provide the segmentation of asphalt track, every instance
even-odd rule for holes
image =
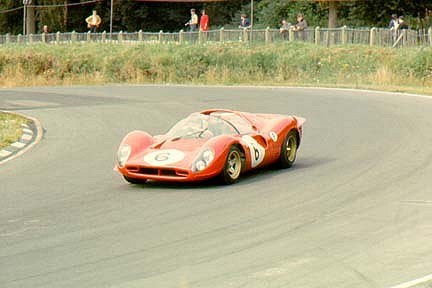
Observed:
[[[45,130],[43,140],[26,154],[0,166],[0,287],[121,287],[318,287],[411,287],[425,279],[430,281],[432,272],[432,98],[409,95],[324,89],[151,86],[107,86],[103,87],[36,88],[0,90],[0,109],[20,112],[40,119]],[[198,185],[169,185],[154,183],[142,186],[128,185],[112,170],[117,146],[127,132],[138,128],[154,134],[163,133],[175,122],[191,112],[214,107],[236,109],[254,112],[296,114],[307,118],[302,145],[295,166],[287,170],[266,169],[246,175],[234,186],[221,186],[211,182]]]

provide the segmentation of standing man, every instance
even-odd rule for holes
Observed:
[[[94,33],[96,32],[98,27],[99,27],[101,23],[101,19],[99,15],[97,15],[97,11],[95,10],[94,9],[92,15],[86,18],[87,27],[89,28],[92,33]]]
[[[189,25],[190,32],[192,32],[196,31],[198,23],[198,16],[195,11],[195,9],[192,9],[190,10],[191,14],[191,19],[184,25],[187,26]]]
[[[247,14],[241,14],[241,20],[240,18],[239,28],[241,29],[245,29],[250,28],[250,22],[246,15]]]
[[[291,26],[291,24],[289,23],[284,19],[281,21],[282,25],[280,28],[280,33],[282,40],[286,40],[289,39],[289,30]]]
[[[297,32],[297,38],[300,40],[305,40],[305,31],[304,31],[308,26],[306,21],[302,13],[299,13],[297,16],[297,22],[293,27],[292,25],[292,30]]]
[[[208,30],[208,27],[209,19],[208,15],[207,15],[205,10],[203,9],[201,12],[200,25],[200,31],[205,32],[209,31]]]
[[[397,14],[392,14],[391,16],[391,20],[390,20],[388,28],[391,30],[396,30],[399,23],[398,19]]]

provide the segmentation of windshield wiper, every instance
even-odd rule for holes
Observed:
[[[208,131],[208,128],[207,128],[197,131],[194,132],[189,134],[182,135],[169,139],[169,141],[176,141],[183,138],[183,137],[187,137],[191,136],[198,135],[198,138],[201,138],[202,134],[207,131]]]

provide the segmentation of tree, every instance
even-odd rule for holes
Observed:
[[[19,9],[22,5],[22,1],[10,0],[1,0],[0,9],[0,33],[3,34],[9,33],[14,34],[18,34],[23,32],[23,8]]]

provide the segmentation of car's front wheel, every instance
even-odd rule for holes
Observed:
[[[298,145],[297,135],[296,131],[292,130],[287,134],[287,135],[282,145],[280,155],[280,166],[283,168],[288,168],[292,166],[294,164],[296,157]]]
[[[143,184],[148,180],[144,179],[140,179],[128,177],[123,175],[123,178],[128,182],[132,184]]]
[[[239,148],[235,146],[232,146],[229,151],[226,160],[224,167],[222,171],[221,177],[224,184],[231,184],[235,183],[238,179],[240,175],[242,168],[242,161],[241,152]]]

